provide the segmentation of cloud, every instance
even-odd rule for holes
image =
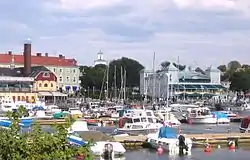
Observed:
[[[20,1],[16,0],[7,0],[0,3],[2,25],[0,27],[2,35],[6,40],[0,46],[0,50],[4,51],[11,48],[19,53],[22,48],[21,43],[27,38],[31,38],[33,42],[33,52],[49,52],[52,54],[64,53],[67,57],[75,57],[82,64],[93,64],[96,54],[100,49],[104,51],[104,56],[109,60],[123,56],[135,58],[148,68],[152,68],[152,62],[153,52],[156,52],[157,64],[164,60],[176,61],[179,55],[181,62],[186,64],[197,63],[205,67],[212,64],[216,65],[237,59],[245,63],[250,63],[246,58],[250,49],[249,42],[250,41],[249,0],[167,0],[139,0],[135,1],[123,0],[94,0],[90,1],[82,0],[24,0]]]

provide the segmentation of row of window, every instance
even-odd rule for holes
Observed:
[[[66,77],[66,82],[69,82],[70,81],[70,77]],[[63,82],[63,77],[59,77],[59,81],[62,82]],[[72,82],[76,82],[76,77],[73,77]]]
[[[76,69],[67,69],[67,73],[76,73]],[[58,71],[58,69],[56,68],[53,69],[54,73]],[[59,74],[60,73],[63,73],[63,69],[59,69]]]
[[[43,85],[40,83],[39,82],[39,87],[48,87],[49,85],[46,83]],[[53,84],[50,84],[50,88],[51,87],[53,87]]]

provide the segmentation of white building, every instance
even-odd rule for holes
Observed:
[[[97,60],[94,61],[94,65],[96,65],[94,66],[102,64],[103,65],[107,65],[107,61],[105,59],[104,61],[103,52],[102,53],[101,51],[97,53]]]
[[[189,67],[185,67],[185,70],[180,70],[171,63],[166,70],[157,72],[154,75],[152,71],[144,70],[140,71],[140,95],[153,96],[157,98],[167,98],[168,96],[175,95],[185,96],[190,95],[190,96],[199,95],[207,95],[218,94],[225,89],[221,84],[220,77],[220,71],[216,68],[212,66],[203,72],[199,72]]]

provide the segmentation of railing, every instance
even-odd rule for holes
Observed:
[[[6,88],[0,87],[0,92],[30,92],[33,90],[30,88]]]

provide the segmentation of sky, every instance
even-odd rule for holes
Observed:
[[[110,60],[116,59],[122,57],[129,57],[137,60],[147,68],[152,68],[153,54],[155,52],[157,66],[163,61],[177,62],[179,56],[179,63],[193,66],[196,65],[204,68],[213,65],[226,64],[232,60],[237,60],[243,63],[250,63],[250,0],[2,0],[0,3],[0,16],[1,20],[0,31],[1,40],[0,47],[0,52],[6,52],[10,50],[17,53],[21,53],[23,49],[22,44],[29,38],[32,42],[32,51],[35,52],[49,53],[51,55],[63,54],[67,57],[77,59],[78,63],[82,65],[93,65],[93,61],[97,58],[97,51],[102,50],[105,59]]]

